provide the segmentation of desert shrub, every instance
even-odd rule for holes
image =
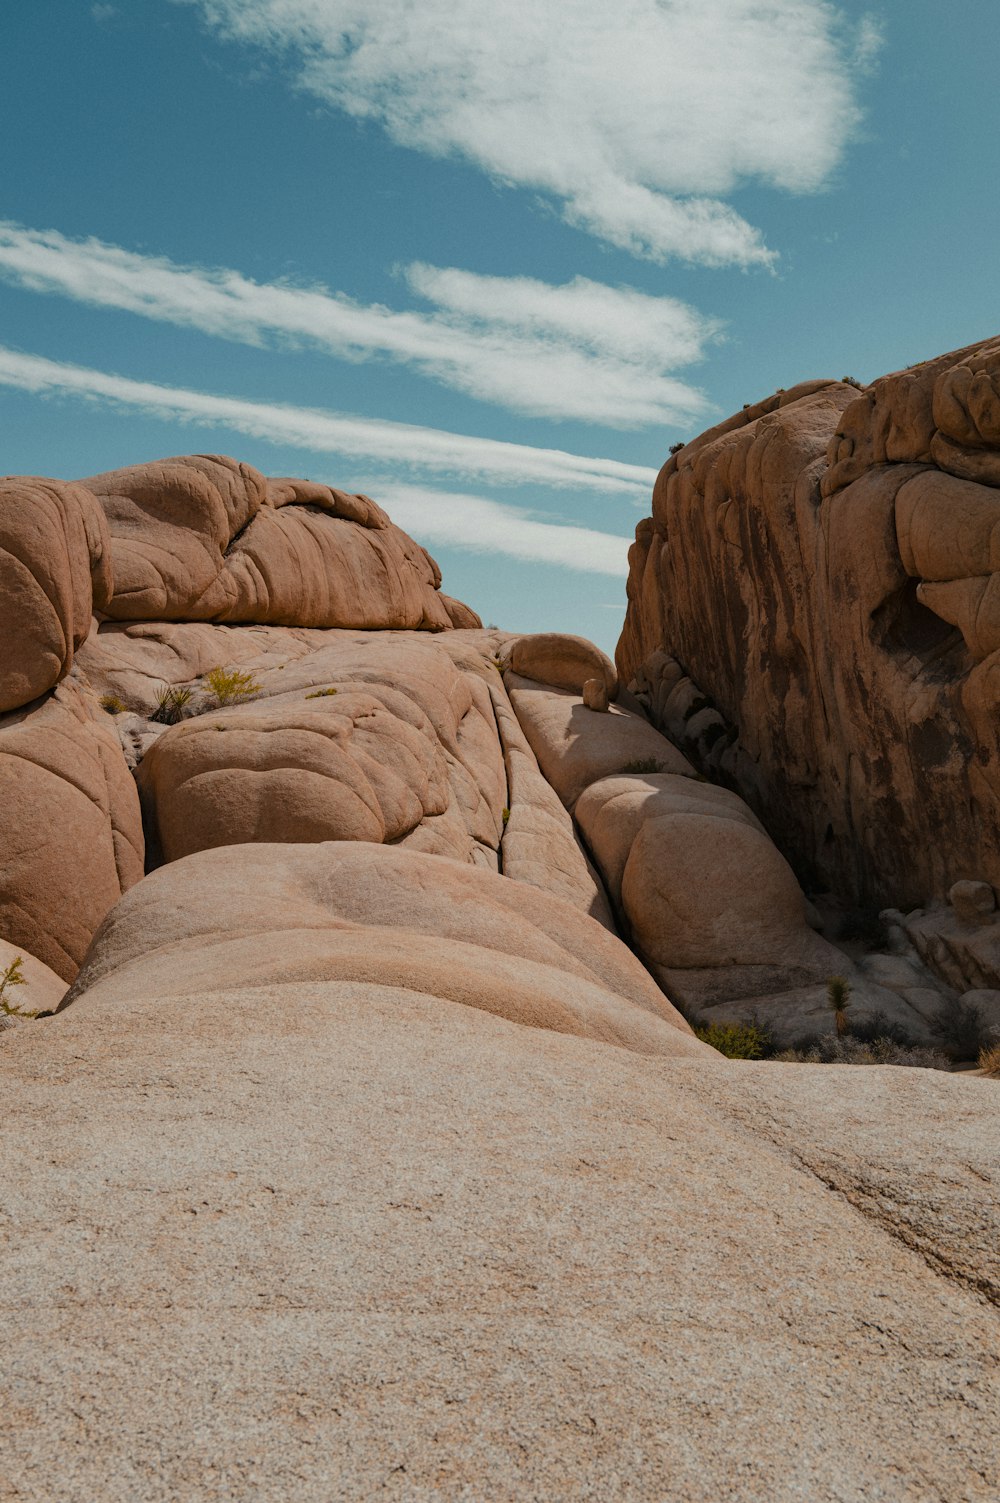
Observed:
[[[305,696],[307,700],[323,697],[333,696],[337,694],[337,689],[332,687],[316,690],[309,693]]]
[[[901,1023],[891,1019],[882,1009],[871,1012],[870,1017],[851,1020],[848,1029],[850,1036],[862,1043],[871,1043],[877,1040],[886,1040],[905,1048],[916,1047],[916,1041],[912,1033]]]
[[[929,1025],[932,1036],[943,1051],[952,1061],[965,1061],[977,1059],[981,1050],[990,1046],[994,1042],[977,1006],[958,997],[953,996],[943,1000],[937,1014]]]
[[[849,1034],[841,1037],[826,1035],[811,1040],[800,1040],[796,1046],[779,1052],[774,1057],[777,1062],[796,1063],[863,1065],[887,1065],[946,1070],[950,1067],[947,1058],[938,1050],[921,1046],[901,1044],[886,1035],[864,1041]]]
[[[109,714],[117,714],[126,712],[127,707],[123,700],[118,696],[111,693],[102,695],[99,702],[102,708]]]
[[[235,669],[228,669],[218,666],[205,675],[205,682],[220,706],[241,703],[259,694],[260,686],[251,673]]]
[[[175,724],[182,720],[192,697],[192,689],[184,686],[164,686],[157,696],[156,707],[149,718],[153,721],[169,725]]]
[[[683,442],[677,442],[669,446],[669,454],[673,455],[681,451],[685,446]]]
[[[504,827],[508,824],[510,817],[510,808],[505,806],[502,810],[502,823]]]
[[[28,1019],[33,1019],[38,1016],[37,1012],[28,1012],[12,1003],[9,996],[16,987],[26,984],[26,979],[22,974],[23,957],[17,956],[4,970],[0,970],[0,1013],[5,1017],[14,1017]]]
[[[981,1049],[978,1058],[978,1064],[985,1074],[993,1078],[1000,1078],[1000,1043],[995,1043]]]
[[[624,765],[621,770],[621,774],[647,774],[658,773],[664,770],[663,765],[657,758],[651,758],[636,759]]]
[[[694,1031],[697,1037],[728,1058],[755,1060],[766,1058],[774,1051],[774,1041],[769,1029],[757,1021],[742,1023],[712,1023],[704,1025],[694,1025]]]
[[[863,383],[851,376],[845,376],[841,378],[842,384],[846,384],[857,389],[864,390]]]

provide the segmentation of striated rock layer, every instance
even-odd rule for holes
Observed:
[[[630,558],[628,613],[617,656],[620,675],[696,765],[741,791],[808,886],[832,889],[852,903],[906,908],[944,898],[956,882],[973,879],[1000,887],[996,812],[1000,798],[1000,542],[1000,341],[991,341],[881,379],[862,392],[846,383],[813,382],[766,399],[697,438],[670,458],[655,483],[652,517],[640,524]]]

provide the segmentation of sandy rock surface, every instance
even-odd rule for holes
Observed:
[[[4,1034],[5,1100],[19,1131],[0,1135],[3,1232],[0,1243],[5,1399],[0,1495],[36,1503],[214,1503],[218,1500],[535,1498],[763,1503],[909,1503],[913,1499],[993,1503],[1000,1413],[996,1185],[1000,1169],[995,1084],[925,1072],[664,1060],[506,1022],[402,986],[301,980],[173,995],[153,972],[125,969],[55,1018]],[[193,952],[178,952],[173,978],[190,974]]]

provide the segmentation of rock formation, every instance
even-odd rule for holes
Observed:
[[[806,884],[864,909],[943,904],[957,881],[1000,886],[1000,845],[996,838],[1000,767],[996,714],[999,635],[993,622],[1000,501],[1000,426],[997,421],[1000,344],[993,340],[878,380],[865,390],[837,382],[810,382],[757,403],[681,448],[662,468],[654,493],[652,518],[640,524],[630,558],[629,605],[617,666],[651,715],[701,770],[743,794]]]
[[[441,593],[438,566],[369,499],[211,456],[186,456],[68,483],[15,477],[0,483],[0,976],[20,959],[24,978],[3,1014],[4,1100],[17,1131],[0,1135],[0,1286],[7,1382],[0,1494],[28,1500],[245,1497],[306,1503],[338,1496],[755,1499],[988,1498],[1000,1351],[982,1301],[1000,1302],[994,1220],[983,1188],[1000,1170],[993,1083],[934,1072],[729,1063],[689,1025],[756,1018],[782,1043],[833,1030],[829,978],[850,984],[852,1018],[928,1039],[940,1009],[965,994],[1000,1029],[993,943],[1000,930],[988,838],[954,856],[973,816],[961,808],[943,845],[947,799],[993,797],[986,731],[992,619],[988,364],[975,355],[865,392],[825,382],[780,395],[692,444],[665,471],[632,559],[631,607],[617,665],[580,637],[483,629],[474,611]],[[884,948],[837,948],[799,882],[813,871],[850,899],[893,902]],[[904,859],[878,839],[917,840],[920,796],[933,792],[936,848]],[[954,753],[958,706],[981,731],[975,768]],[[917,891],[952,905],[904,913]]]

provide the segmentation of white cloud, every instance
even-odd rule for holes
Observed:
[[[423,544],[489,554],[502,554],[523,561],[611,576],[624,581],[628,571],[627,553],[632,539],[574,525],[563,525],[540,520],[533,513],[479,496],[438,491],[380,480],[372,491],[388,511],[393,521]]]
[[[560,287],[528,278],[501,278],[415,264],[404,271],[412,291],[438,307],[438,312],[395,311],[380,305],[364,305],[322,288],[256,283],[233,270],[182,266],[161,257],[140,255],[94,239],[76,242],[55,231],[37,231],[0,220],[0,278],[32,291],[61,294],[92,306],[111,307],[253,345],[273,341],[316,347],[343,359],[362,360],[382,356],[411,365],[436,380],[478,398],[537,416],[580,419],[622,428],[656,423],[688,425],[706,414],[709,405],[701,392],[669,374],[670,369],[701,359],[720,326],[678,300],[600,284],[580,277]]]
[[[335,453],[346,457],[374,459],[387,466],[483,478],[502,484],[529,484],[623,494],[634,500],[647,501],[656,471],[623,462],[463,435],[436,429],[321,410],[252,401],[154,384],[17,352],[0,346],[0,384],[40,395],[76,396],[138,410],[169,420],[225,428],[312,453]]]
[[[796,193],[824,186],[859,121],[854,82],[872,56],[875,34],[870,16],[852,29],[833,0],[619,0],[613,7],[603,0],[385,0],[180,0],[196,6],[223,36],[271,49],[292,62],[300,87],[354,117],[378,121],[396,143],[437,156],[461,156],[508,184],[544,191],[560,202],[566,219],[632,253],[663,261],[673,256],[708,265],[770,265],[774,258],[758,231],[723,201],[738,185],[753,181]]]

